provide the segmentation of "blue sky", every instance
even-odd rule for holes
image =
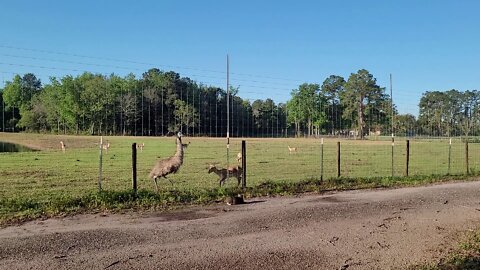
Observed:
[[[225,87],[225,54],[230,55],[231,85],[240,86],[240,96],[247,98],[271,98],[277,102],[284,102],[289,98],[291,90],[303,82],[320,83],[331,74],[347,77],[361,68],[369,70],[376,78],[380,86],[388,87],[389,73],[393,75],[394,100],[400,112],[417,114],[419,98],[424,91],[457,89],[462,90],[479,89],[480,37],[479,1],[405,0],[401,1],[192,1],[18,1],[0,2],[0,80],[9,80],[13,73],[33,72],[46,83],[49,75],[59,76],[87,71],[109,74],[113,72],[122,75],[132,72],[139,75],[153,66],[165,70],[174,70],[199,82]]]

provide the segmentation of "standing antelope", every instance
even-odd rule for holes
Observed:
[[[218,169],[215,165],[211,164],[210,164],[208,168],[208,171],[209,175],[212,171],[213,172],[219,176],[219,182],[220,186],[225,183],[228,174],[228,178],[233,177],[237,178],[238,185],[240,185],[242,174],[242,168],[239,166],[231,166],[227,168],[222,168]]]
[[[241,163],[242,159],[242,155],[240,151],[237,155],[237,162],[240,163]]]
[[[108,150],[110,147],[110,142],[109,144],[108,140],[106,144],[102,144],[102,148],[105,150],[106,154],[108,154]]]
[[[64,154],[66,150],[66,146],[63,141],[60,141],[61,149]]]
[[[297,148],[296,147],[292,147],[288,146],[289,151],[290,155],[292,153],[296,153],[297,152]]]
[[[188,144],[182,144],[183,150],[187,150],[186,149],[190,144],[191,143],[189,140]]]
[[[137,144],[136,146],[138,150],[139,148],[142,153],[145,145],[143,141],[141,144]]]

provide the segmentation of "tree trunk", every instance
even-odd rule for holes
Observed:
[[[358,114],[358,123],[360,135],[360,139],[363,139],[364,137],[364,109],[363,100],[363,96],[360,96]]]

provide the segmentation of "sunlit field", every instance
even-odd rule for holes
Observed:
[[[70,136],[0,133],[0,141],[13,142],[32,147],[39,150],[34,152],[0,153],[0,197],[4,200],[26,198],[39,202],[47,202],[53,197],[63,196],[72,197],[80,197],[98,190],[99,170],[99,136]],[[247,145],[247,186],[253,187],[265,182],[297,182],[309,179],[320,179],[322,170],[322,147],[320,139],[259,139],[245,138]],[[102,186],[105,191],[126,191],[131,189],[132,169],[132,142],[145,143],[143,151],[138,150],[138,190],[154,191],[154,184],[148,175],[156,160],[173,155],[175,151],[175,137],[111,137],[107,136],[102,139],[112,145],[107,153],[103,152]],[[323,178],[327,183],[337,178],[337,142],[341,142],[341,176],[348,178],[388,177],[392,175],[392,143],[388,140],[367,140],[361,141],[326,138],[323,147]],[[191,142],[184,155],[184,163],[179,172],[168,176],[174,184],[165,179],[159,179],[160,192],[170,190],[189,190],[212,189],[219,186],[217,175],[207,173],[208,164],[216,164],[219,168],[227,165],[226,138],[209,138],[183,137],[183,143]],[[410,175],[444,175],[448,174],[449,146],[448,140],[422,140],[410,140]],[[451,154],[450,174],[466,174],[465,157],[465,145],[459,138],[452,141]],[[401,176],[405,175],[406,151],[406,140],[397,138],[394,148],[394,176]],[[480,145],[476,143],[469,143],[469,164],[471,172],[476,172],[480,165],[479,151]],[[241,149],[241,138],[231,138],[229,165],[238,165],[236,155]],[[236,179],[230,179],[225,186],[232,187],[236,185]],[[64,154],[60,147],[60,141],[64,141],[67,146]],[[297,148],[296,152],[290,153],[288,146]]]

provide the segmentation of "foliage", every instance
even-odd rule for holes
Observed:
[[[180,129],[188,135],[226,136],[226,123],[227,95],[225,90],[217,87],[200,84],[173,71],[163,71],[153,67],[137,78],[132,73],[125,76],[95,74],[87,72],[76,76],[67,75],[60,78],[53,77],[44,85],[31,73],[16,75],[1,90],[6,112],[4,121],[8,130],[19,130],[65,134],[169,135]],[[292,90],[290,99],[284,103],[277,104],[270,98],[253,100],[241,99],[241,87],[230,87],[230,135],[247,137],[302,136],[318,136],[325,134],[346,136],[353,134],[361,138],[368,134],[385,135],[392,133],[402,136],[422,135],[439,136],[471,135],[480,132],[480,92],[476,90],[459,91],[454,89],[447,91],[426,91],[419,102],[419,112],[418,121],[413,115],[399,115],[384,88],[379,86],[374,76],[364,69],[350,75],[347,81],[339,75],[329,75],[322,84],[304,83]]]
[[[386,113],[388,109],[387,97],[384,92],[384,88],[382,88],[376,84],[376,79],[367,70],[363,69],[355,73],[351,74],[348,80],[345,84],[345,90],[340,94],[341,102],[345,108],[343,114],[345,118],[358,122],[355,127],[358,132],[358,136],[363,139],[366,133],[367,127],[366,117],[370,114],[383,115],[380,119],[385,119]]]
[[[410,267],[411,270],[415,269],[430,270],[471,270],[480,269],[480,229],[477,228],[475,231],[469,231],[463,236],[464,240],[459,243],[458,247],[454,249],[451,253],[442,258],[436,263],[428,265],[418,265]]]

